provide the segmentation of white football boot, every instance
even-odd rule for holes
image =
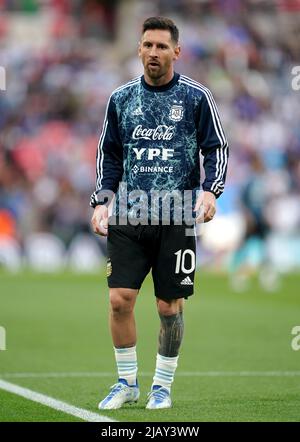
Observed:
[[[146,406],[146,409],[156,409],[171,408],[172,404],[172,403],[169,390],[159,385],[154,385],[151,390],[151,391],[148,395],[148,402]]]
[[[118,409],[122,407],[126,403],[130,404],[135,403],[138,401],[140,394],[139,388],[137,384],[134,386],[129,386],[125,379],[119,379],[117,383],[112,386],[110,392],[98,405],[98,409]]]

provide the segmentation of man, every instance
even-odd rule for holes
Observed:
[[[137,402],[140,394],[137,379],[136,333],[134,307],[139,290],[146,275],[152,269],[157,307],[161,323],[155,373],[146,409],[171,408],[170,392],[178,360],[178,356],[183,334],[183,299],[193,294],[195,263],[195,237],[185,235],[186,224],[179,225],[171,220],[170,225],[162,225],[160,217],[157,225],[145,225],[144,221],[139,223],[134,222],[137,214],[129,200],[127,206],[129,222],[125,225],[111,225],[108,221],[108,206],[110,199],[102,196],[118,192],[120,181],[128,186],[128,191],[136,190],[147,196],[154,190],[179,191],[200,189],[199,150],[203,154],[206,177],[202,186],[203,191],[194,208],[196,214],[203,207],[202,215],[198,214],[197,220],[211,221],[216,211],[216,198],[223,192],[227,166],[228,148],[215,103],[209,90],[193,80],[174,72],[174,62],[179,58],[178,29],[171,20],[161,17],[150,17],[144,23],[138,52],[144,67],[144,75],[116,89],[110,97],[97,153],[97,178],[96,189],[91,198],[91,206],[95,208],[91,223],[95,233],[108,237],[108,265],[107,269],[110,305],[110,326],[114,347],[119,379],[105,399],[100,402],[99,409],[116,409],[127,403]],[[152,217],[151,208],[148,219]]]

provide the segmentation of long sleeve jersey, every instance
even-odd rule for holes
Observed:
[[[147,85],[143,75],[116,89],[111,95],[108,101],[102,133],[99,140],[96,162],[96,188],[91,197],[90,206],[95,207],[99,202],[99,192],[108,190],[117,193],[120,182],[126,183],[128,192],[135,190],[142,190],[148,194],[152,191],[194,190],[200,188],[200,151],[204,158],[203,163],[206,177],[202,185],[203,190],[213,192],[217,198],[223,193],[225,181],[228,157],[228,144],[221,123],[217,108],[210,90],[188,77],[175,73],[173,79],[167,84],[159,87]]]

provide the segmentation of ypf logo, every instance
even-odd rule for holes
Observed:
[[[5,68],[2,66],[0,66],[0,91],[5,91],[6,89],[6,75]]]
[[[6,332],[4,327],[0,326],[0,351],[3,350],[3,351],[6,350]]]
[[[174,155],[174,149],[160,148],[148,148],[150,149],[142,148],[133,148],[133,152],[134,152],[138,161],[145,159],[152,161],[157,158],[157,159],[161,159],[162,161],[166,161],[173,157]]]

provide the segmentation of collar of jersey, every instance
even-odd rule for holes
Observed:
[[[154,86],[147,84],[144,78],[144,74],[141,78],[141,81],[144,88],[150,91],[155,92],[162,92],[166,91],[170,89],[176,84],[178,80],[180,75],[179,74],[175,72],[173,77],[171,81],[161,86]]]

